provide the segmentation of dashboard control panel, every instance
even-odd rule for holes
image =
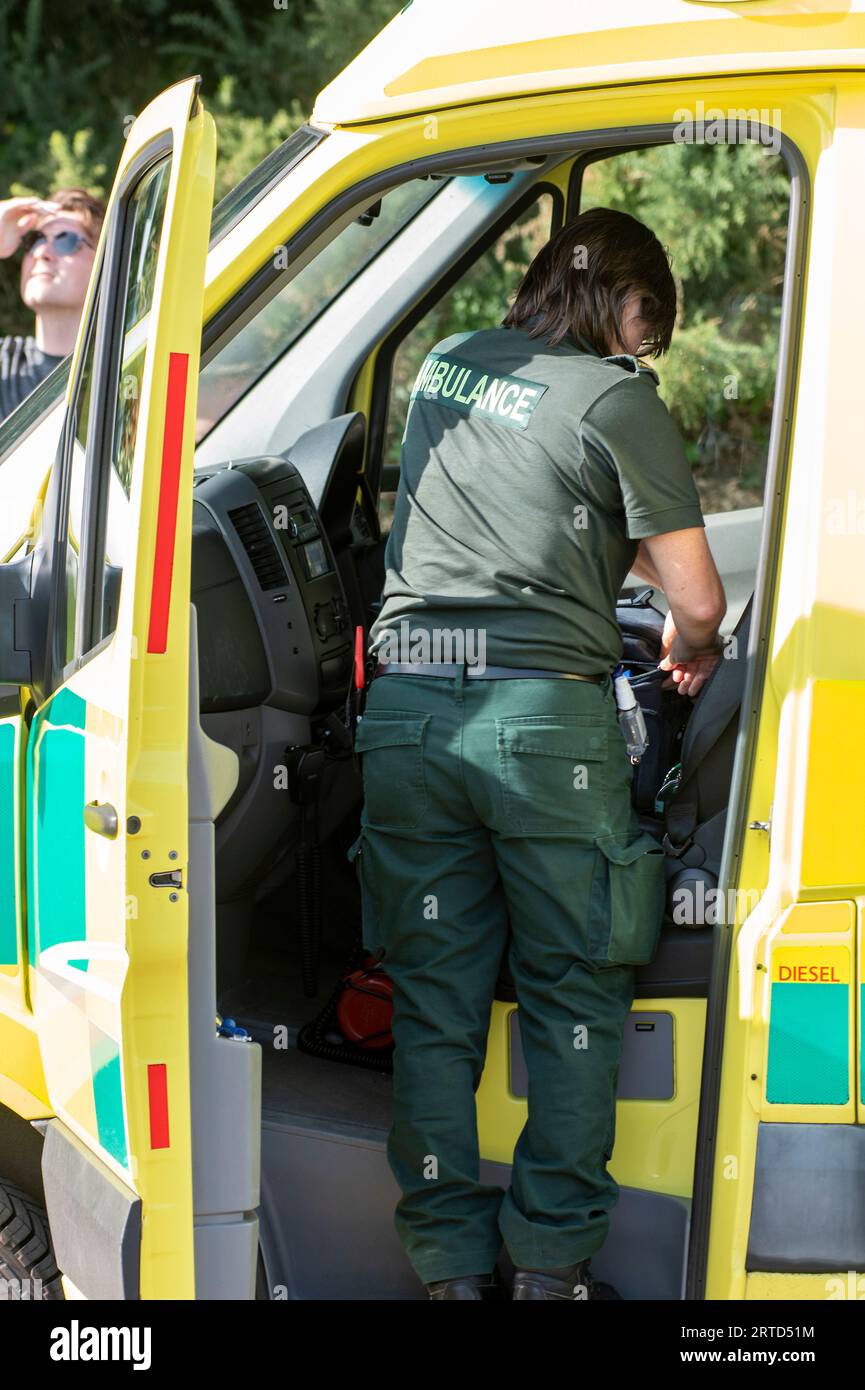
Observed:
[[[334,708],[347,696],[353,665],[351,619],[336,559],[299,471],[286,458],[252,458],[199,471],[195,476],[193,498],[192,598],[199,609],[201,709],[215,711],[264,702],[303,715]]]

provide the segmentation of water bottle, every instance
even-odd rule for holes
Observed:
[[[614,687],[619,723],[625,739],[628,755],[632,763],[637,763],[648,748],[649,743],[645,721],[642,710],[635,697],[626,674],[614,675]]]

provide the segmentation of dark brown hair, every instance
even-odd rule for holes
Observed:
[[[531,337],[545,336],[553,347],[560,343],[568,331],[588,341],[603,357],[610,354],[619,332],[625,302],[632,293],[639,293],[642,301],[641,313],[651,325],[643,347],[648,356],[657,356],[669,349],[676,316],[676,291],[667,254],[652,230],[628,214],[607,208],[594,208],[578,216],[551,238],[531,263],[504,324],[514,328],[525,328]],[[537,323],[527,322],[537,316]]]
[[[50,194],[49,201],[58,205],[60,210],[77,214],[82,217],[87,237],[95,246],[105,216],[106,208],[104,203],[83,188],[77,186],[58,190]]]

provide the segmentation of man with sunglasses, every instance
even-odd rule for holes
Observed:
[[[0,421],[10,414],[74,347],[105,208],[101,202],[81,188],[60,189],[47,200],[24,196],[0,202],[0,260],[23,250],[19,289],[24,303],[35,315],[35,330],[32,336],[9,335],[0,339]]]

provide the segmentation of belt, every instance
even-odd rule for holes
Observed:
[[[465,678],[488,679],[532,679],[536,678],[555,679],[568,679],[600,683],[606,679],[608,673],[588,675],[529,668],[515,668],[495,666],[487,666],[482,670],[465,663]],[[455,664],[397,662],[380,664],[376,667],[373,678],[384,675],[405,674],[439,677],[454,677],[463,667]]]

